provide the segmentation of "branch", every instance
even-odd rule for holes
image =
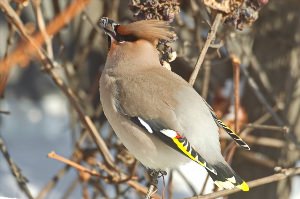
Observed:
[[[257,145],[274,148],[278,148],[280,149],[286,146],[286,142],[279,139],[272,138],[266,137],[261,137],[249,135],[245,136],[241,136],[243,140],[247,143],[251,145]],[[220,134],[220,138],[222,139],[231,140],[231,139],[228,135],[224,134]]]
[[[284,169],[279,173],[266,177],[265,177],[248,182],[249,188],[252,188],[275,182],[286,179],[287,178],[291,176],[298,175],[300,174],[300,167],[294,167],[296,168]],[[208,194],[202,196],[198,196],[187,198],[185,199],[211,199],[225,196],[242,191],[240,189],[234,188],[235,189],[228,190],[224,190]]]
[[[35,199],[42,199],[46,197],[46,196],[58,183],[65,175],[68,171],[69,171],[70,167],[69,165],[65,165],[63,168],[58,171],[46,185],[42,188],[38,194]],[[86,131],[85,132],[81,134],[75,145],[75,148],[72,155],[71,156],[70,160],[74,161],[75,162],[80,162],[82,159],[82,157],[77,154],[80,153],[80,149],[79,146],[84,142],[88,135]]]
[[[80,165],[73,161],[67,159],[61,156],[56,154],[55,152],[52,152],[48,154],[49,159],[50,158],[52,158],[64,163],[76,169],[80,172],[83,172],[88,174],[92,176],[94,176],[105,179],[108,179],[108,177],[104,176],[93,170],[90,170]],[[148,189],[137,182],[133,180],[127,180],[126,183],[130,186],[134,188],[135,190],[144,194],[146,194]],[[160,199],[160,196],[157,194],[150,196],[155,199]],[[110,175],[111,174],[113,175],[114,174],[110,172],[106,172]],[[110,170],[106,170],[104,171],[108,171]],[[114,176],[110,176],[112,177]]]
[[[29,61],[31,56],[37,53],[41,56],[37,50],[45,42],[43,34],[40,31],[31,38],[34,42],[22,43],[18,45],[16,49],[2,60],[0,60],[0,95],[2,94],[7,80],[7,75],[10,69],[13,65],[17,65],[26,66]],[[73,19],[89,2],[89,0],[75,0],[64,10],[48,24],[45,31],[49,36],[53,36],[55,34]],[[5,15],[8,19],[8,20],[12,22],[23,38],[27,41],[25,35],[30,36],[25,29],[19,26],[23,24],[19,17],[11,7],[7,0],[0,0],[0,6],[1,10]],[[31,44],[33,43],[36,45],[34,46]],[[26,51],[23,50],[26,49]]]
[[[52,152],[48,153],[48,157],[59,161],[64,163],[78,170],[78,171],[86,173],[90,175],[99,177],[100,178],[105,178],[107,177],[103,176],[97,172],[93,170],[90,170],[73,161],[72,161],[61,156],[56,154],[53,150]]]
[[[189,80],[189,84],[192,85],[194,85],[196,79],[200,69],[203,62],[208,49],[211,44],[211,43],[215,38],[215,37],[217,30],[222,18],[222,14],[220,13],[219,12],[216,16],[212,26],[209,33],[208,34],[207,39],[203,47],[199,56],[193,72]]]
[[[2,110],[0,110],[0,114],[7,115],[11,114],[10,113],[10,111]]]
[[[104,141],[99,134],[96,127],[89,116],[88,116],[83,112],[82,108],[78,102],[77,98],[74,93],[64,82],[55,71],[51,70],[54,68],[54,63],[42,49],[40,49],[40,43],[34,39],[27,33],[23,23],[22,22],[15,12],[10,6],[6,0],[0,0],[0,6],[4,11],[8,17],[12,24],[14,24],[19,31],[21,35],[31,46],[38,55],[44,65],[44,69],[50,76],[54,82],[58,87],[66,96],[71,104],[78,114],[80,120],[83,125],[88,131],[96,144],[98,149],[104,158],[105,162],[112,168],[115,168],[112,157]],[[88,0],[81,1],[77,0],[77,1],[86,3]]]
[[[248,71],[245,67],[241,67],[241,71],[242,73],[246,78],[250,87],[253,91],[257,98],[262,104],[266,109],[272,116],[274,120],[278,125],[283,126],[284,124],[283,120],[282,120],[278,114],[274,111],[273,110],[271,106],[260,90],[259,87],[252,77],[250,75]]]
[[[0,136],[0,149],[9,166],[11,172],[15,178],[19,187],[25,194],[29,199],[33,199],[33,197],[28,187],[27,186],[27,181],[26,177],[23,176],[20,169],[12,159],[9,154],[2,138]]]
[[[239,59],[234,55],[232,55],[231,58],[232,63],[233,67],[234,75],[234,116],[234,128],[235,132],[239,132],[240,130],[238,124],[238,115],[240,103],[240,64],[241,64]]]
[[[237,151],[239,156],[240,156],[245,159],[246,159],[251,162],[255,163],[257,165],[263,166],[268,168],[270,169],[274,169],[278,164],[274,161],[265,155],[261,153],[249,151],[242,150],[238,150],[240,151]]]
[[[45,41],[46,45],[47,53],[48,55],[52,60],[53,56],[53,50],[51,42],[51,38],[50,37],[46,31],[46,26],[43,17],[41,7],[41,0],[33,0],[32,2],[34,10],[35,13],[38,26],[44,41]]]
[[[264,130],[269,131],[276,132],[280,132],[285,134],[290,132],[290,131],[289,127],[285,126],[281,126],[269,125],[257,124],[249,123],[245,125],[246,128],[257,129]]]

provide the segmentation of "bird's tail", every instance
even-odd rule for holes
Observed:
[[[241,179],[230,167],[230,166],[225,163],[218,162],[217,164],[213,164],[212,166],[213,166],[217,173],[218,174],[215,174],[212,172],[208,170],[207,170],[210,176],[213,180],[216,185],[220,188],[229,189],[233,189],[235,186],[243,191],[249,191],[249,188],[246,182]]]

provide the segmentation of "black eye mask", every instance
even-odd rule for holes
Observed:
[[[118,24],[112,20],[106,17],[102,17],[99,21],[99,23],[98,21],[100,27],[104,29],[105,33],[111,37],[113,39],[119,41],[118,34],[116,31],[116,27],[120,24]]]
[[[122,43],[120,42],[128,41],[132,42],[137,40],[138,38],[136,36],[132,35],[122,35],[118,33],[117,29],[120,25],[112,20],[106,17],[102,17],[98,22],[100,27],[104,29],[105,33],[110,36],[110,40],[111,39],[117,40],[115,41]]]

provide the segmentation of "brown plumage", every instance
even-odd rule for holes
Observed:
[[[176,35],[173,31],[170,31],[170,28],[169,24],[163,21],[155,20],[143,20],[124,25],[119,25],[116,29],[117,33],[124,36],[133,36],[137,38],[147,40],[153,43],[160,39],[167,40],[169,41],[175,39]]]

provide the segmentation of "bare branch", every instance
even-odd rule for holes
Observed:
[[[231,58],[233,66],[234,76],[234,116],[235,114],[234,126],[235,132],[239,132],[238,119],[238,115],[240,103],[240,91],[239,93],[240,87],[240,60],[234,55],[232,55]]]
[[[1,136],[0,137],[0,149],[6,161],[9,166],[11,172],[15,178],[17,182],[19,187],[25,194],[29,199],[33,199],[33,197],[28,187],[27,186],[27,180],[22,173],[20,169],[13,160],[10,156],[6,146]]]
[[[33,7],[35,12],[37,23],[45,42],[48,56],[51,59],[53,59],[53,50],[52,46],[51,39],[46,30],[46,26],[42,15],[41,4],[41,0],[33,0]]]
[[[251,162],[255,163],[256,165],[260,165],[268,168],[273,169],[278,165],[276,162],[269,158],[265,155],[264,154],[250,151],[239,150],[238,152],[237,150],[237,154]]]
[[[249,144],[250,145],[257,145],[269,147],[274,148],[284,148],[282,147],[286,146],[286,142],[278,139],[266,137],[261,137],[249,135],[248,135],[244,137],[242,135],[243,140]],[[222,139],[226,139],[230,140],[231,138],[226,135],[221,134],[220,137]]]
[[[5,59],[0,60],[0,72],[1,76],[8,73],[11,67],[19,63],[22,66],[26,66],[30,60],[30,56],[34,55],[38,53],[40,57],[41,55],[37,50],[44,42],[44,38],[42,34],[38,33],[32,38],[35,42],[23,43],[21,43],[14,51],[4,58]],[[89,3],[89,0],[75,0],[60,14],[47,25],[46,30],[47,34],[51,36],[55,34],[62,28],[67,24]],[[4,12],[6,17],[16,26],[16,28],[20,33],[23,38],[27,38],[25,35],[29,36],[26,29],[19,27],[22,23],[18,16],[15,12],[10,6],[7,0],[0,0],[0,9]],[[6,80],[5,78],[0,79],[0,96],[3,91],[3,84],[5,84]],[[24,53],[24,49],[26,49],[26,53]],[[36,45],[34,47],[33,43]]]
[[[49,159],[50,158],[55,159],[64,163],[72,167],[73,167],[79,171],[88,173],[88,174],[102,178],[106,178],[97,172],[93,170],[90,170],[78,164],[73,161],[67,159],[63,157],[58,155],[53,151],[48,154]]]
[[[217,31],[217,30],[222,18],[222,14],[220,13],[219,12],[216,16],[212,26],[209,33],[208,34],[207,39],[202,49],[197,61],[193,72],[189,80],[190,85],[194,85],[196,79],[200,69],[203,62],[208,49],[211,44],[211,42],[215,39],[215,35]]]
[[[286,179],[288,177],[300,174],[300,169],[299,167],[295,167],[297,168],[284,169],[279,173],[266,177],[265,177],[248,182],[249,188],[252,188],[275,182]],[[228,190],[224,190],[201,196],[197,196],[188,198],[185,199],[211,199],[229,195],[241,191],[240,189],[234,188],[235,189]]]
[[[0,110],[0,114],[9,115],[10,113],[10,111],[8,111]]]
[[[241,67],[241,71],[246,78],[248,82],[249,85],[258,99],[264,106],[269,113],[270,111],[270,115],[271,114],[275,122],[279,125],[283,126],[284,124],[283,120],[282,120],[276,112],[274,112],[271,106],[266,99],[260,90],[257,84],[254,80],[250,75],[248,71],[245,67]]]
[[[267,125],[263,125],[257,124],[249,123],[245,125],[247,129],[248,128],[255,129],[268,130],[273,132],[275,131],[284,133],[288,133],[289,131],[289,127],[285,126],[281,126]]]
[[[85,115],[73,91],[69,88],[52,68],[54,67],[54,63],[47,55],[44,51],[39,48],[40,44],[35,41],[26,31],[26,29],[20,19],[15,12],[9,5],[8,2],[4,0],[0,0],[0,5],[5,11],[8,16],[10,21],[14,24],[21,34],[23,38],[29,42],[37,53],[43,64],[44,64],[45,70],[50,76],[54,82],[63,92],[67,96],[69,100],[71,105],[74,107],[78,114],[80,120],[90,133],[94,140],[99,150],[103,156],[105,160],[111,168],[114,168],[113,160],[107,147],[96,128],[89,116]]]

